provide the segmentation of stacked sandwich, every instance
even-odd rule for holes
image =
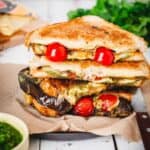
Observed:
[[[35,55],[28,68],[23,69],[19,73],[19,81],[21,89],[24,91],[27,102],[37,109],[42,114],[48,116],[57,116],[69,113],[84,116],[90,116],[94,115],[116,117],[124,117],[130,115],[133,111],[131,104],[132,95],[138,87],[140,87],[144,80],[148,78],[150,73],[147,63],[146,63],[142,53],[147,47],[145,41],[141,38],[134,35],[96,16],[86,16],[69,21],[46,26],[30,33],[26,39],[26,43],[27,47],[32,49]]]

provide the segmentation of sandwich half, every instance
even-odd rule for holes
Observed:
[[[32,105],[33,106],[42,114],[46,116],[49,116],[54,117],[68,113],[69,113],[73,114],[74,112],[73,108],[75,107],[80,100],[86,98],[90,98],[92,102],[93,110],[91,114],[90,115],[106,116],[113,117],[123,117],[127,116],[133,112],[132,106],[131,105],[131,101],[133,89],[129,91],[126,91],[120,88],[119,90],[113,87],[112,87],[108,89],[107,85],[98,83],[84,81],[74,80],[61,79],[43,78],[34,78],[30,75],[29,71],[29,67],[25,69],[21,70],[18,77],[21,89],[22,89],[25,94],[25,98],[28,104]],[[114,99],[112,100],[104,100],[100,98],[102,96],[104,97],[109,96],[114,97]]]

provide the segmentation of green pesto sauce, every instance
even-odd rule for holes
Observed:
[[[0,122],[0,150],[10,150],[16,146],[21,142],[23,138],[20,132],[12,126],[9,124],[4,122]]]

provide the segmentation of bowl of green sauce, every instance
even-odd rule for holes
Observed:
[[[25,123],[20,119],[12,115],[5,113],[0,113],[0,149],[5,150],[28,150],[29,146],[29,132],[27,127]]]

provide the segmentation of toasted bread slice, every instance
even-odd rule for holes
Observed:
[[[98,80],[98,78],[108,77],[119,78],[133,78],[137,77],[148,78],[150,73],[149,67],[148,66],[146,62],[121,62],[115,63],[110,66],[104,66],[96,62],[88,60],[86,61],[70,61],[58,62],[54,62],[47,60],[44,56],[42,57],[35,57],[30,63],[30,68],[31,74],[35,77],[53,77],[53,74],[55,74],[57,78],[61,77],[68,78],[72,77],[70,78],[76,79],[92,81]]]
[[[92,51],[96,49],[95,48],[103,46],[109,48],[113,50],[117,53],[124,52],[132,50],[139,50],[144,51],[147,49],[147,45],[145,41],[141,38],[129,32],[122,29],[118,26],[108,22],[101,18],[96,16],[83,16],[70,21],[45,26],[28,34],[26,38],[25,44],[29,47],[31,44],[35,43],[45,45],[47,45],[53,42],[58,42],[62,44],[67,48],[71,50],[88,50]]]

